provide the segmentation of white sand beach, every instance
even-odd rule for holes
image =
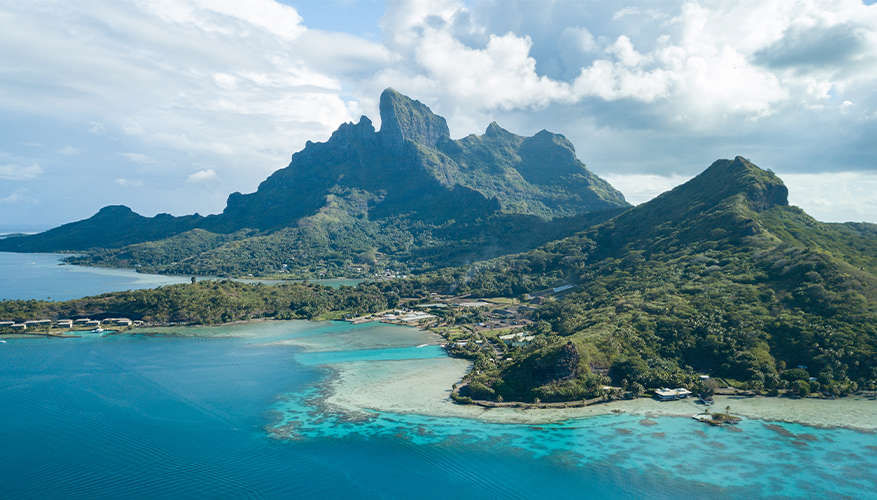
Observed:
[[[673,416],[688,417],[706,408],[692,400],[661,402],[647,398],[601,404],[580,408],[525,409],[513,408],[487,409],[475,406],[454,404],[450,399],[451,385],[459,382],[470,366],[469,361],[447,358],[424,360],[339,363],[332,366],[338,373],[326,402],[351,411],[374,410],[397,413],[413,413],[434,416],[469,418],[492,422],[533,424],[546,423],[607,414],[617,411],[644,416]],[[866,431],[877,431],[877,400],[860,397],[851,397],[834,400],[725,396],[717,396],[712,411],[723,412],[726,406],[730,406],[732,414],[752,419],[789,422],[821,427],[843,427]]]

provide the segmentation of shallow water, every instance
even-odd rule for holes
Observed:
[[[0,300],[43,300],[64,301],[111,292],[155,288],[166,285],[190,282],[191,276],[173,276],[139,273],[132,269],[120,269],[67,265],[60,261],[70,255],[63,254],[26,254],[6,252],[0,252]],[[341,286],[354,286],[367,280],[334,278],[332,279],[302,280],[311,283],[320,284],[337,288]],[[277,284],[285,282],[280,280],[240,279],[236,281],[251,283]],[[208,275],[197,279],[218,279]]]
[[[352,325],[341,323],[269,322],[210,328],[188,328],[137,335],[90,336],[77,339],[10,339],[0,347],[0,404],[4,416],[0,431],[0,497],[9,498],[413,498],[533,498],[537,497],[580,498],[873,498],[877,482],[877,435],[842,429],[826,429],[745,419],[737,428],[712,428],[685,418],[612,415],[541,425],[500,424],[460,418],[345,410],[327,402],[337,367],[353,362],[379,373],[394,363],[441,365],[448,358],[434,346],[416,348],[430,338],[429,332],[380,324]]]
[[[114,269],[65,265],[61,265],[60,260],[68,256],[63,254],[24,254],[0,252],[0,300],[27,300],[32,299],[62,301],[110,292],[154,288],[164,285],[189,282],[191,277],[182,277],[142,274],[130,269]]]

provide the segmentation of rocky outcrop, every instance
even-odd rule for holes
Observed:
[[[560,380],[566,380],[574,377],[580,361],[580,355],[576,346],[573,342],[570,341],[561,348],[561,352],[554,367],[555,379]]]

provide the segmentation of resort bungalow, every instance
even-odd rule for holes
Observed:
[[[60,320],[56,323],[56,327],[61,328],[72,328],[73,324],[73,321],[69,319],[62,319],[64,320]]]
[[[12,321],[0,321],[0,328],[9,327],[13,325],[15,323]]]
[[[114,324],[120,326],[131,326],[133,321],[127,318],[115,318],[113,321]]]
[[[100,326],[101,322],[98,320],[88,320],[85,322],[85,326],[88,327],[96,327]]]
[[[530,335],[525,335],[526,331],[525,333],[520,332],[516,333],[499,336],[498,338],[505,343],[515,347],[528,345],[536,336]]]
[[[655,393],[661,401],[666,401],[682,399],[689,397],[692,393],[686,389],[682,388],[671,389],[665,388],[657,389],[656,388]]]
[[[13,330],[26,330],[27,326],[23,323],[14,323],[9,327]]]

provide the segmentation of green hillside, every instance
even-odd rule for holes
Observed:
[[[516,296],[563,284],[576,285],[572,293],[548,298],[535,306],[536,338],[530,345],[509,351],[501,362],[488,348],[474,355],[478,362],[461,394],[484,399],[559,401],[594,397],[609,383],[624,387],[700,386],[699,371],[746,389],[769,391],[776,389],[837,394],[877,387],[877,235],[871,224],[826,224],[815,221],[798,208],[788,206],[786,188],[778,177],[739,157],[734,160],[719,160],[692,181],[588,230],[519,255],[508,256],[462,269],[447,270],[398,285],[406,296],[425,292],[470,293],[475,297]]]

